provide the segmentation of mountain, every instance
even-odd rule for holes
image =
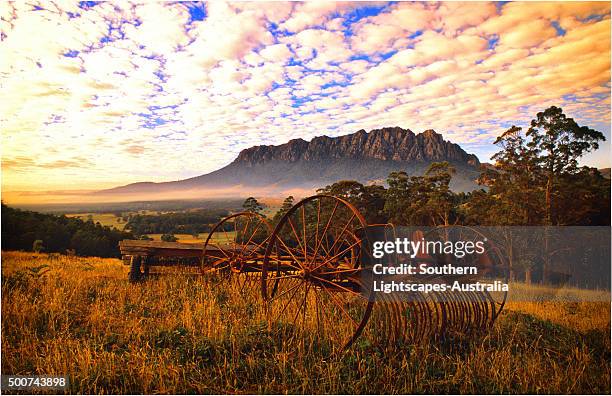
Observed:
[[[362,129],[352,134],[336,137],[319,136],[309,141],[294,139],[278,146],[268,145],[256,146],[243,150],[231,164],[211,173],[179,181],[159,183],[143,182],[101,191],[97,194],[144,193],[178,191],[205,188],[224,188],[234,186],[275,189],[279,191],[294,188],[316,189],[340,180],[357,180],[363,183],[383,183],[390,172],[402,170],[411,175],[422,174],[432,162],[448,161],[457,169],[451,187],[457,191],[467,191],[477,188],[475,181],[479,174],[479,160],[475,155],[466,153],[460,146],[443,139],[442,135],[431,130],[416,134],[407,129],[395,127],[371,130],[369,133]]]

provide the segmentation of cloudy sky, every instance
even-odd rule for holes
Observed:
[[[138,181],[167,181],[200,175],[230,163],[240,150],[258,144],[280,144],[296,137],[307,139],[321,135],[334,136],[386,126],[401,126],[417,133],[432,128],[487,161],[495,149],[490,143],[511,124],[526,126],[536,113],[554,103],[579,122],[601,130],[610,139],[610,3],[321,3],[151,3],[140,5],[89,2],[1,3],[0,119],[2,134],[2,190],[86,189],[107,187]],[[584,162],[598,167],[609,166],[609,144]]]

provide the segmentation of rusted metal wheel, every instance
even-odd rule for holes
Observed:
[[[238,286],[242,289],[249,287],[259,288],[262,262],[266,244],[272,229],[264,215],[251,212],[241,212],[225,218],[215,225],[207,237],[202,260],[202,272],[215,272],[226,276],[239,275]]]
[[[362,267],[363,241],[366,223],[362,215],[348,202],[335,196],[317,195],[302,200],[289,210],[275,227],[264,255],[262,274],[262,294],[267,303],[270,325],[281,329],[287,343],[298,341],[305,342],[327,343],[332,350],[348,348],[362,332],[372,311],[373,300],[367,286],[368,282],[361,277],[366,274],[366,269]]]

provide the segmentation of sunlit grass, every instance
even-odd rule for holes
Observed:
[[[240,290],[237,283],[217,276],[197,276],[171,271],[136,285],[127,283],[128,268],[115,259],[83,258],[32,253],[2,252],[2,374],[26,374],[71,375],[70,393],[497,393],[610,393],[610,306],[608,302],[510,302],[493,328],[485,335],[382,349],[376,345],[386,334],[373,334],[362,338],[345,354],[329,358],[329,343],[307,337],[303,343],[289,346],[283,344],[281,325],[268,326],[257,288]]]
[[[196,237],[190,234],[172,234],[177,238],[177,242],[182,243],[205,243],[209,233],[201,233]],[[216,243],[226,244],[231,241],[235,238],[235,231],[228,231],[225,233],[221,232],[217,232],[213,234],[212,241]],[[155,241],[161,241],[161,236],[164,234],[148,234],[147,236],[151,238]]]
[[[80,213],[76,214],[67,214],[66,217],[71,217],[78,218],[84,221],[88,220],[90,215],[93,222],[95,223],[99,222],[103,226],[107,226],[115,228],[119,230],[124,230],[124,228],[127,223],[122,220],[119,223],[117,220],[122,218],[116,216],[112,213]]]

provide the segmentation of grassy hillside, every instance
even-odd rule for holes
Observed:
[[[127,268],[115,259],[84,258],[26,253],[2,252],[2,374],[70,374],[70,393],[439,393],[610,393],[610,302],[593,303],[571,302],[511,303],[488,334],[449,342],[404,346],[385,351],[376,348],[376,335],[361,339],[347,354],[327,359],[314,342],[288,347],[283,345],[277,332],[265,325],[265,315],[257,295],[239,291],[232,282],[222,282],[217,278],[167,272],[142,284],[132,285],[127,282]]]

